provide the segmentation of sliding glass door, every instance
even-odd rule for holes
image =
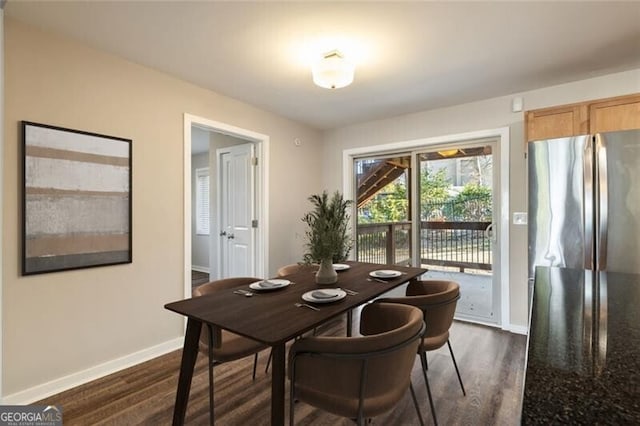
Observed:
[[[357,260],[388,265],[416,265],[430,270],[423,278],[453,280],[461,285],[461,298],[458,303],[457,317],[481,322],[494,323],[499,319],[500,283],[495,274],[498,245],[496,224],[499,211],[499,170],[493,167],[497,142],[492,139],[427,147],[409,152],[354,159],[354,176],[357,210],[355,256]]]

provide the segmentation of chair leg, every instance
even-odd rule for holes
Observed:
[[[213,397],[214,389],[213,363],[210,359],[209,366],[209,394],[210,416],[210,425],[213,426],[214,424],[214,395]]]
[[[425,352],[420,352],[420,357],[422,365],[423,374],[427,390],[429,401],[430,407],[435,426],[437,426],[437,420],[435,410],[428,380],[427,375],[427,360]]]
[[[289,426],[293,426],[295,425],[294,420],[294,413],[295,393],[295,368],[294,368],[290,382],[289,397]]]
[[[449,340],[447,340],[448,347],[450,352],[457,375],[462,391],[464,396],[466,396],[466,392],[461,379],[461,375],[460,375],[459,371],[451,345]]]
[[[272,358],[272,350],[270,350],[268,358],[265,369],[265,374],[267,374],[269,370],[270,365]]]
[[[213,331],[211,325],[207,324],[209,336],[208,355],[208,362],[209,384],[209,397],[210,419],[210,425],[214,426],[215,421],[214,414],[214,374],[213,370],[214,366],[213,347]]]
[[[419,420],[421,426],[424,426],[424,422],[420,411],[419,406],[414,389],[412,383],[410,383],[410,388],[411,394],[416,410]]]
[[[253,367],[252,380],[255,381],[256,375],[256,370],[258,358],[258,353],[256,352],[254,356],[254,362]]]

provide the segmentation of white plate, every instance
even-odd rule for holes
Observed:
[[[335,263],[337,264],[333,264],[333,267],[335,271],[341,271],[346,270],[350,268],[350,265],[346,264],[341,264]]]
[[[315,290],[307,292],[302,295],[302,299],[307,302],[318,303],[329,303],[340,300],[346,297],[346,292],[341,289],[337,288],[330,288],[324,289]]]
[[[273,290],[282,288],[288,286],[291,282],[285,279],[270,279],[251,283],[249,286],[252,290],[263,291]]]
[[[372,271],[369,275],[376,278],[385,279],[389,279],[398,277],[402,275],[402,273],[398,271],[392,270],[377,270],[376,271]]]

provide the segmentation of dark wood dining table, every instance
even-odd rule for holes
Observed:
[[[353,262],[346,262],[349,268],[338,273],[338,281],[334,284],[321,286],[315,283],[315,274],[305,271],[282,277],[291,281],[291,285],[276,290],[255,292],[251,298],[236,294],[230,289],[199,297],[166,304],[164,308],[188,317],[187,322],[172,425],[183,425],[185,417],[193,373],[198,351],[200,331],[203,324],[210,324],[266,344],[272,348],[272,372],[271,425],[284,425],[285,405],[285,378],[286,364],[285,343],[339,315],[346,313],[394,288],[419,277],[428,270],[420,268]],[[341,288],[357,292],[335,302],[315,305],[319,310],[297,307],[296,303],[303,302],[302,295],[306,292],[323,288]],[[371,279],[370,273],[377,270],[395,270],[401,273],[398,277],[381,280]]]

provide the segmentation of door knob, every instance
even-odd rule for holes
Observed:
[[[226,231],[222,231],[218,234],[221,236],[225,236],[227,235]]]
[[[230,233],[232,234],[228,234],[227,238],[229,239],[233,239],[235,238],[234,234]]]

